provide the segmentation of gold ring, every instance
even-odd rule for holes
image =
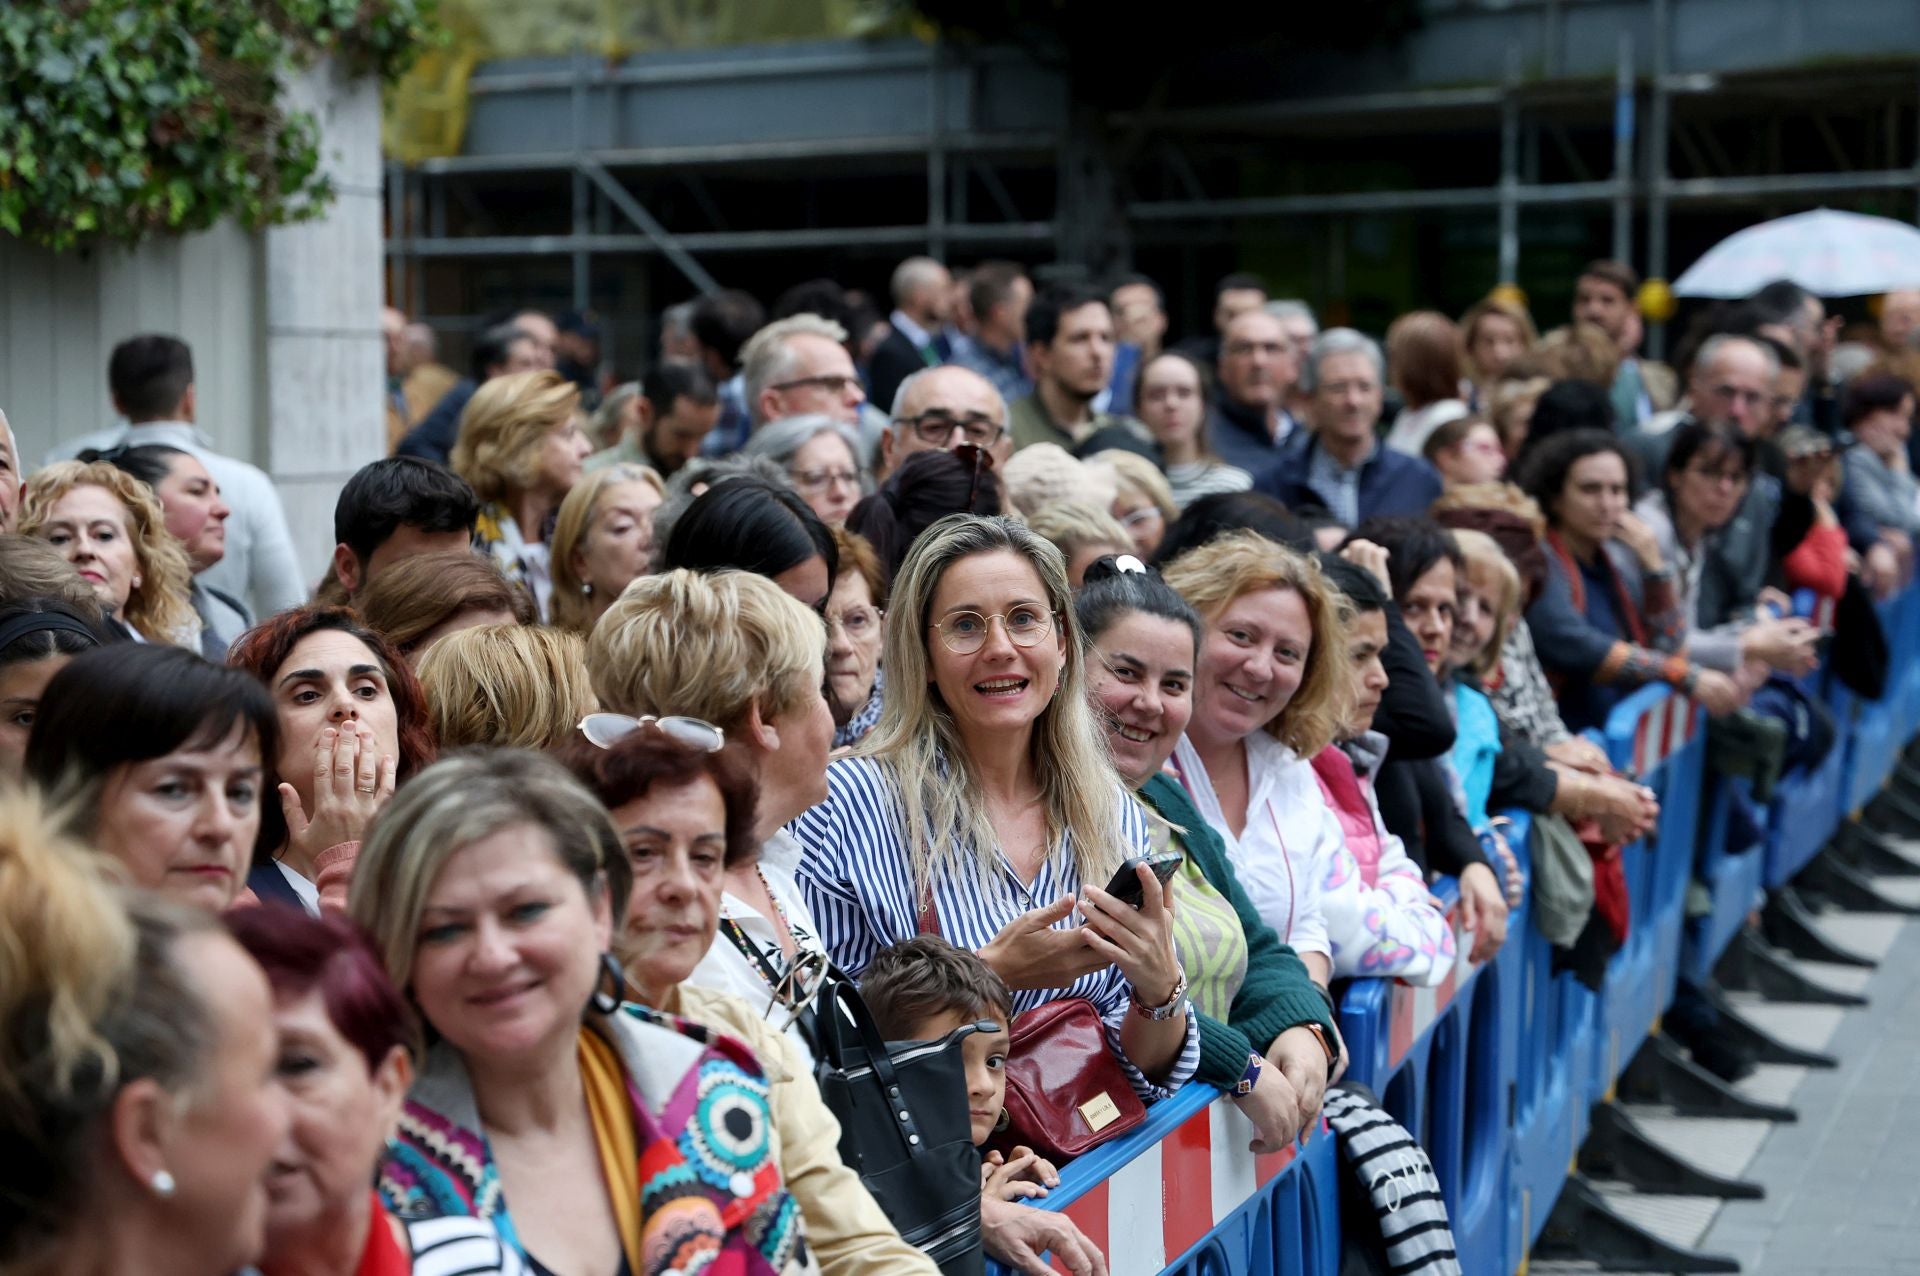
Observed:
[[[372,794],[377,792],[377,786],[375,787],[358,787],[356,791],[366,794]]]

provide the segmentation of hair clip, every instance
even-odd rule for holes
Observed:
[[[1146,574],[1148,570],[1145,564],[1136,556],[1129,554],[1125,554],[1115,557],[1114,566],[1116,572],[1123,574]]]

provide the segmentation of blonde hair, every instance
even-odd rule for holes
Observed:
[[[1486,415],[1498,434],[1503,448],[1510,453],[1514,450],[1515,423],[1523,408],[1529,418],[1542,395],[1551,387],[1552,381],[1544,376],[1504,376],[1492,387]]]
[[[1104,509],[1077,502],[1063,502],[1046,506],[1029,518],[1027,524],[1030,529],[1050,542],[1069,563],[1077,553],[1090,546],[1104,544],[1112,545],[1116,553],[1132,552],[1134,542],[1122,524]]]
[[[433,644],[421,659],[417,673],[426,696],[431,731],[442,750],[482,744],[545,750],[569,738],[580,719],[597,708],[585,664],[585,639],[577,633],[543,626],[493,625],[458,631]]]
[[[1049,846],[1070,835],[1080,880],[1103,883],[1122,861],[1122,812],[1130,801],[1112,765],[1086,696],[1085,651],[1061,554],[1036,532],[1009,518],[955,514],[935,522],[916,541],[893,581],[883,658],[889,681],[879,722],[855,749],[886,764],[899,788],[904,836],[917,893],[926,891],[936,874],[954,872],[967,846],[982,868],[981,877],[1005,891],[1004,876],[995,869],[998,840],[989,822],[967,751],[952,717],[932,686],[928,636],[934,595],[943,576],[958,560],[1001,551],[1025,559],[1039,578],[1064,646],[1064,661],[1057,691],[1033,724],[1033,760],[1047,817]]]
[[[1543,538],[1546,531],[1546,520],[1537,502],[1516,485],[1505,480],[1459,485],[1447,490],[1430,505],[1428,514],[1435,516],[1446,511],[1483,509],[1507,512],[1529,523],[1535,540]]]
[[[1449,529],[1462,554],[1465,565],[1464,574],[1470,579],[1481,573],[1491,574],[1498,583],[1499,602],[1494,633],[1486,646],[1467,667],[1478,677],[1485,678],[1498,666],[1505,643],[1520,613],[1523,587],[1519,571],[1495,539],[1486,533],[1470,529]]]
[[[756,704],[763,719],[779,716],[819,691],[826,643],[824,624],[818,615],[764,576],[735,569],[708,573],[677,569],[636,580],[600,619],[589,638],[585,657],[593,689],[603,709],[628,714],[679,714],[697,717],[729,730],[738,729]]]
[[[584,634],[592,627],[593,618],[583,588],[584,583],[572,565],[573,556],[602,516],[598,505],[609,488],[618,483],[639,482],[649,487],[665,501],[665,486],[659,474],[649,466],[620,461],[589,472],[572,488],[559,506],[550,547],[550,569],[553,583],[552,616],[554,625]],[[646,520],[651,535],[652,519]]]
[[[27,479],[18,526],[22,534],[37,535],[51,517],[53,507],[76,487],[91,485],[107,490],[127,512],[130,540],[141,582],[132,590],[118,617],[150,642],[195,646],[201,625],[190,603],[193,570],[183,545],[166,530],[164,508],[149,486],[107,462],[63,461],[44,467]]]
[[[479,386],[461,414],[457,439],[450,458],[450,467],[471,485],[482,503],[503,500],[511,491],[527,489],[534,480],[540,443],[555,426],[572,419],[579,406],[578,386],[550,369],[496,377]]]
[[[1490,294],[1472,306],[1462,315],[1458,325],[1462,341],[1463,354],[1475,381],[1484,381],[1483,371],[1473,364],[1471,349],[1479,324],[1489,316],[1502,317],[1515,324],[1520,334],[1523,350],[1530,349],[1538,342],[1538,332],[1530,314],[1525,307],[1506,297]]]
[[[1108,475],[1096,472],[1057,444],[1043,442],[1029,445],[1014,453],[1002,469],[1002,486],[1006,504],[1011,512],[1023,518],[1029,518],[1047,505],[1067,501],[1075,501],[1105,509],[1110,507],[1115,495],[1115,486]]]
[[[1355,678],[1348,652],[1353,605],[1326,576],[1315,559],[1248,531],[1229,532],[1179,556],[1163,568],[1164,580],[1192,604],[1209,627],[1225,608],[1244,595],[1262,589],[1290,590],[1300,595],[1306,607],[1313,636],[1300,684],[1286,706],[1265,729],[1300,758],[1312,758],[1341,734],[1356,698]]]
[[[548,756],[520,749],[473,749],[436,762],[401,786],[370,828],[354,869],[348,905],[349,916],[367,932],[396,988],[407,991],[419,941],[419,923],[430,892],[449,860],[472,843],[505,829],[527,826],[543,834],[560,863],[576,877],[591,900],[606,891],[616,934],[621,930],[631,883],[631,863],[604,807],[572,774]]]
[[[201,1072],[214,1033],[206,1006],[190,977],[174,963],[174,947],[184,935],[217,931],[216,919],[144,892],[122,891],[109,883],[107,861],[66,836],[40,799],[24,788],[0,794],[0,1139],[12,1153],[0,1167],[0,1197],[9,1226],[0,1230],[0,1267],[27,1266],[64,1235],[90,1189],[100,1129],[122,1084],[147,1077],[183,1095]]]
[[[1086,463],[1097,472],[1110,472],[1116,484],[1116,497],[1130,495],[1145,499],[1156,507],[1166,522],[1171,523],[1180,515],[1169,483],[1160,467],[1140,454],[1122,449],[1108,449],[1093,455]]]
[[[36,537],[15,533],[0,533],[0,605],[40,597],[56,599],[72,607],[88,622],[98,624],[103,617],[99,595],[78,576],[73,566],[57,548]]]

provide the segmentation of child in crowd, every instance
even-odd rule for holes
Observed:
[[[997,1024],[996,1032],[975,1032],[963,1041],[973,1144],[981,1147],[1005,1124],[1005,1063],[1009,1047],[1012,995],[1002,978],[976,954],[958,948],[936,935],[923,934],[880,950],[861,974],[860,990],[884,1039],[892,1041],[937,1040],[966,1025],[984,1020]],[[1057,1167],[1022,1145],[1004,1157],[998,1150],[983,1153],[982,1191],[1006,1202],[1043,1196],[1059,1182]]]

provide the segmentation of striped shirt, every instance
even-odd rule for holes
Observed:
[[[411,1276],[525,1276],[527,1269],[514,1248],[504,1244],[492,1223],[484,1219],[451,1216],[404,1222],[412,1257]]]
[[[797,875],[828,952],[840,967],[856,977],[881,948],[917,935],[919,918],[898,791],[890,769],[876,759],[857,757],[833,761],[828,770],[828,798],[788,826],[807,850]],[[1043,863],[1031,885],[1023,885],[1003,852],[997,856],[999,881],[984,881],[978,859],[964,847],[955,873],[935,877],[932,888],[941,936],[960,948],[979,951],[1019,915],[1080,892],[1081,883],[1067,837]],[[1104,1020],[1107,1042],[1138,1093],[1147,1102],[1166,1097],[1192,1077],[1199,1063],[1198,1017],[1187,1015],[1185,1040],[1179,1058],[1163,1084],[1152,1084],[1123,1054],[1119,1031],[1130,1013],[1131,987],[1117,966],[1107,966],[1058,989],[1013,990],[1015,1014],[1060,999],[1078,997],[1089,1000]],[[1115,790],[1122,793],[1122,850],[1127,857],[1151,853],[1147,818],[1115,778]],[[1071,914],[1053,927],[1062,930],[1078,923]]]

